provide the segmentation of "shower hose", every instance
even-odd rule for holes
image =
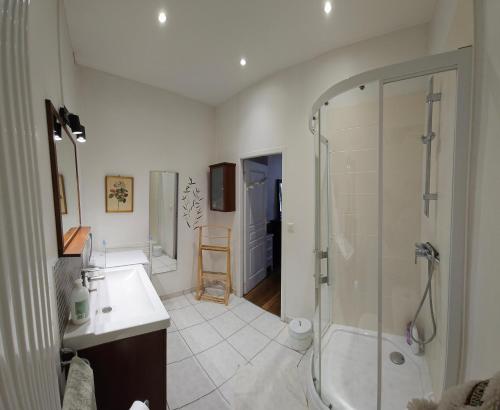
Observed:
[[[413,341],[421,346],[427,345],[429,343],[436,337],[437,330],[437,326],[435,316],[432,294],[432,280],[434,269],[434,260],[428,260],[428,278],[427,285],[420,303],[410,327],[410,334]],[[428,339],[424,340],[419,340],[414,336],[413,331],[418,317],[425,302],[427,295],[428,297],[433,329],[432,335]]]

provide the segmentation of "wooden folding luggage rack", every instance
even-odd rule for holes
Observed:
[[[220,303],[228,304],[232,287],[231,268],[231,251],[230,247],[231,239],[231,229],[226,227],[213,225],[207,225],[199,227],[198,255],[198,281],[196,293],[196,299],[208,300]],[[226,272],[221,272],[205,271],[203,267],[203,259],[204,251],[217,252],[221,252],[226,254]],[[209,281],[223,284],[224,288],[224,295],[220,296],[213,294],[206,293],[206,281]],[[209,241],[217,240],[218,244],[204,242],[206,238]],[[213,236],[209,235],[213,231]],[[204,236],[205,232],[209,234]]]

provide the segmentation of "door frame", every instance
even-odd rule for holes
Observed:
[[[239,186],[239,193],[241,206],[240,219],[240,251],[238,279],[238,294],[243,297],[244,287],[244,275],[246,263],[245,218],[246,206],[245,193],[244,169],[243,164],[245,160],[265,156],[281,154],[282,158],[282,181],[284,181],[282,187],[282,213],[281,236],[281,312],[280,316],[281,320],[286,321],[286,297],[285,293],[287,276],[286,264],[287,264],[284,254],[284,250],[286,245],[287,239],[284,228],[287,214],[287,192],[286,159],[286,148],[283,146],[276,146],[278,147],[253,151],[240,155],[238,176]]]

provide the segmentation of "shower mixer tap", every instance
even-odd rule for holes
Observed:
[[[416,243],[415,246],[415,265],[417,262],[418,257],[422,257],[428,260],[429,262],[434,263],[439,263],[440,259],[439,256],[439,252],[428,242],[424,242],[426,243]]]

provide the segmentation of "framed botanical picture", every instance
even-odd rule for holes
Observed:
[[[58,174],[59,193],[60,205],[60,213],[63,214],[68,214],[67,207],[66,195],[65,190],[64,177],[62,174]]]
[[[105,188],[106,210],[107,213],[133,212],[133,177],[113,176],[105,176]]]

